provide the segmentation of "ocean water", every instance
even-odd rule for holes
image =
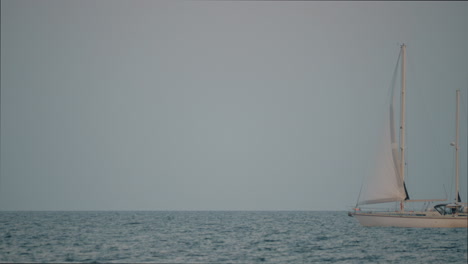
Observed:
[[[468,255],[468,229],[424,229],[363,227],[353,218],[347,216],[346,212],[282,211],[274,212],[256,211],[193,211],[158,211],[154,212],[0,212],[0,262],[91,262],[140,263],[144,262],[161,263],[356,263],[467,263]]]

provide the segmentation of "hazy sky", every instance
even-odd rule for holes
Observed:
[[[454,139],[455,89],[462,89],[463,105],[461,173],[462,198],[467,201],[466,108],[468,85],[468,2],[372,2],[192,1],[3,1],[1,5],[1,143],[0,210],[345,210],[356,202],[363,177],[371,171],[379,130],[382,126],[390,86],[401,43],[406,42],[408,64],[407,99],[408,189],[412,198],[443,198],[446,190],[453,189],[454,155],[449,143]]]

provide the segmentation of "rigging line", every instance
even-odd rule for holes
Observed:
[[[461,115],[462,114],[464,114],[465,115],[467,119],[467,124],[466,124],[468,127],[468,111],[464,96],[463,97],[463,93],[461,97],[460,95],[460,103],[462,107]]]
[[[444,184],[442,185],[445,193],[445,198],[446,200],[449,199],[448,196],[447,189],[446,191],[445,184]]]
[[[466,88],[467,92],[466,93],[462,93],[465,91],[460,91],[461,95],[460,97],[460,101],[462,106],[462,110],[461,112],[462,116],[464,113],[467,122],[465,124],[466,131],[468,131],[468,109],[467,102],[465,101],[468,97],[468,87]],[[465,143],[467,144],[466,148],[465,152],[466,150],[467,158],[466,156],[467,162],[468,160],[468,133],[466,133],[467,137],[466,138],[467,142]],[[468,166],[466,169],[467,177],[468,179]],[[465,199],[467,199],[466,196]]]
[[[359,200],[360,198],[363,185],[363,184],[362,182],[360,189],[358,197],[356,203],[355,208],[357,208],[359,203]]]
[[[455,156],[455,154],[452,150],[452,165],[450,169],[450,175],[455,175],[455,169],[454,169],[456,165]],[[450,186],[449,193],[455,193],[454,182],[453,177],[450,177]],[[449,197],[448,195],[448,199],[451,199],[450,195]]]
[[[451,151],[452,153],[452,165],[450,171],[450,175],[455,175],[456,165],[457,167],[456,159],[455,155],[456,157],[455,151]],[[453,177],[450,177],[450,190],[449,190],[451,195],[449,196],[449,199],[453,198],[451,197],[450,197],[453,193],[454,195],[456,192],[454,185],[455,179],[454,181]],[[458,197],[455,197],[455,201],[459,200],[458,199]],[[455,150],[457,147],[459,146],[455,146]],[[455,120],[455,124],[457,121],[458,120]]]

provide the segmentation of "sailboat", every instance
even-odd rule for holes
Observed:
[[[406,85],[405,81],[406,45],[402,44],[400,48],[401,62],[401,91],[400,114],[400,138],[399,145],[396,141],[396,134],[394,122],[393,96],[390,105],[390,119],[387,123],[383,135],[383,143],[380,153],[377,157],[377,170],[375,174],[370,177],[367,191],[364,199],[359,198],[356,207],[348,215],[356,218],[362,226],[397,227],[445,228],[468,228],[468,222],[467,203],[461,203],[459,192],[459,164],[458,160],[459,144],[459,106],[460,90],[456,91],[456,140],[450,144],[455,147],[456,171],[455,175],[456,183],[454,201],[451,203],[442,203],[421,211],[411,211],[405,210],[405,204],[409,202],[420,202],[431,203],[439,201],[447,201],[447,199],[411,200],[409,197],[405,182],[405,105]],[[371,204],[383,204],[393,202],[400,203],[399,210],[388,211],[370,211],[362,210],[360,206]]]

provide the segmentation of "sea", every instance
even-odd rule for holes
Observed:
[[[297,211],[104,211],[76,212],[0,212],[0,262],[43,263],[464,263],[468,263],[468,229],[362,227],[355,218],[347,216],[347,212]]]

